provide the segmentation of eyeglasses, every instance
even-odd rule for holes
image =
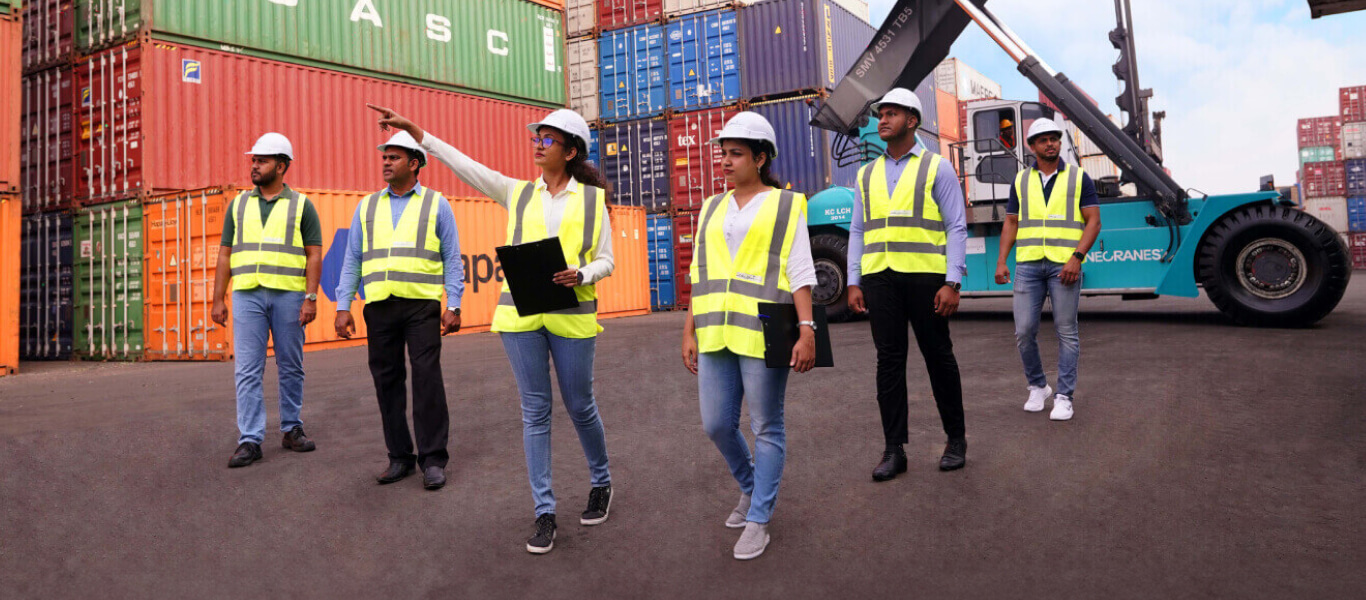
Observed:
[[[532,136],[530,139],[534,147],[539,148],[549,148],[556,143],[563,143],[556,140],[556,139],[550,136]]]

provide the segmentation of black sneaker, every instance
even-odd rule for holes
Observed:
[[[591,488],[587,507],[581,516],[581,525],[590,526],[601,524],[607,520],[609,513],[612,496],[612,490],[611,485]]]
[[[555,513],[546,513],[536,518],[536,534],[528,540],[526,547],[527,551],[534,554],[545,554],[552,551],[557,528]]]

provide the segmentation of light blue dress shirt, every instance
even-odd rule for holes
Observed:
[[[436,234],[439,240],[443,264],[444,286],[447,298],[446,303],[447,308],[460,308],[464,289],[464,275],[457,228],[452,210],[447,202],[438,202]],[[338,310],[348,310],[360,286],[363,245],[361,205],[358,205],[352,221],[347,249],[336,293]],[[389,187],[383,191],[390,194],[391,217],[395,228],[410,199],[423,189],[418,183],[413,189],[402,195],[393,194]]]

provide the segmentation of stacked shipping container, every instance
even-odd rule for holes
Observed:
[[[1337,148],[1339,159],[1343,159],[1346,184],[1345,217],[1345,228],[1341,230],[1346,233],[1355,268],[1366,269],[1366,86],[1353,86],[1339,89],[1339,116],[1342,122],[1340,133],[1340,144]]]
[[[20,305],[18,283],[20,276],[19,250],[22,242],[22,199],[17,193],[20,183],[21,160],[20,137],[22,102],[20,83],[23,64],[22,51],[25,30],[22,23],[17,0],[0,0],[0,80],[5,81],[0,87],[0,377],[17,372],[19,359]]]
[[[1366,160],[1356,160],[1366,158],[1363,136],[1366,124],[1345,122],[1350,118],[1366,121],[1366,116],[1359,116],[1360,98],[1348,88],[1340,89],[1341,115],[1298,119],[1296,132],[1299,163],[1299,186],[1302,192],[1302,209],[1314,216],[1345,236],[1352,227],[1349,207],[1357,203],[1347,197],[1354,193],[1366,194]],[[1346,155],[1349,148],[1353,155]]]

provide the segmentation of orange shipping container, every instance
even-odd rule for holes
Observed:
[[[19,195],[0,195],[0,377],[15,373],[19,363],[19,318],[20,240],[22,205]]]
[[[6,82],[0,88],[0,194],[17,191],[19,184],[20,160],[20,132],[19,125],[21,110],[21,64],[22,32],[21,22],[16,14],[6,17],[0,17],[0,81]]]
[[[959,112],[959,103],[954,95],[941,90],[935,90],[940,130],[939,134],[942,138],[962,139],[962,129]]]

